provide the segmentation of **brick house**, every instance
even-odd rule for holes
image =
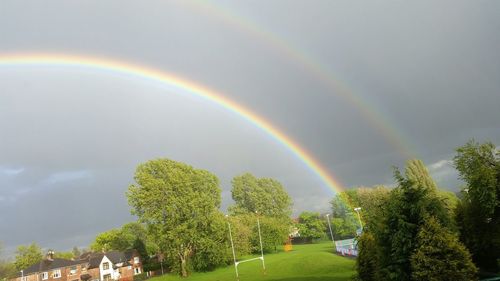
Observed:
[[[136,250],[129,250],[124,252],[116,251],[112,251],[104,253],[93,253],[85,254],[75,260],[53,258],[53,252],[49,252],[46,258],[40,262],[29,267],[21,271],[17,277],[10,280],[11,281],[104,281],[116,280],[127,281],[132,281],[134,276],[143,272],[142,263],[140,256]]]

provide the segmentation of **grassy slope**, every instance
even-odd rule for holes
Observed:
[[[266,267],[266,275],[262,275],[262,268],[260,260],[244,263],[239,265],[240,281],[253,280],[295,281],[304,280],[318,281],[327,280],[350,280],[354,272],[354,260],[334,255],[331,251],[332,247],[331,242],[311,245],[295,245],[293,252],[265,255]],[[234,269],[234,265],[229,267],[223,268],[207,273],[195,273],[186,280],[193,281],[236,281]],[[151,281],[162,281],[185,280],[174,276],[165,276],[153,279]]]

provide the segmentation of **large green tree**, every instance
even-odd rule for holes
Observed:
[[[473,140],[465,145],[457,149],[457,154],[454,159],[454,163],[461,177],[466,183],[462,199],[457,209],[457,223],[460,230],[460,236],[462,240],[472,253],[473,259],[478,266],[483,270],[497,272],[500,268],[499,262],[500,256],[500,151],[490,142],[480,144]]]
[[[188,276],[190,261],[196,253],[203,253],[216,246],[224,245],[225,236],[216,237],[214,230],[220,224],[222,215],[219,210],[221,202],[221,192],[218,178],[209,172],[201,169],[196,169],[189,165],[167,159],[157,159],[138,165],[134,178],[136,183],[130,186],[127,193],[128,201],[132,208],[132,213],[138,216],[140,221],[146,224],[150,233],[162,252],[171,260],[175,262],[173,266],[178,269],[182,277]],[[221,259],[211,259],[219,261]]]
[[[421,160],[409,160],[404,175],[396,169],[395,174],[398,186],[391,191],[388,197],[382,200],[383,204],[376,207],[373,212],[377,214],[368,220],[359,244],[358,273],[361,280],[450,280],[446,273],[451,268],[456,265],[470,265],[470,258],[466,255],[467,251],[458,241],[452,239],[453,222],[450,216],[449,206],[439,190]],[[427,263],[432,259],[432,252],[427,248],[440,243],[441,250],[445,253],[444,257],[449,259],[436,264],[438,275],[429,275],[432,279],[417,279],[428,274],[426,270]],[[430,229],[435,223],[448,243],[442,244],[437,235],[431,236],[426,241],[419,244],[419,233],[429,233],[437,227]],[[419,254],[414,259],[414,264],[411,263],[413,256],[418,250]],[[473,274],[475,270],[468,268],[467,272]],[[428,226],[430,217],[432,225]],[[453,262],[454,266],[446,265]]]
[[[326,224],[325,219],[321,217],[319,213],[315,212],[309,212],[305,211],[300,214],[298,220],[298,225],[299,232],[301,237],[305,239],[309,242],[311,242],[316,239],[319,239],[325,237]]]
[[[236,204],[229,208],[230,213],[234,215],[249,213],[258,213],[265,216],[281,218],[289,218],[291,214],[292,200],[280,182],[270,178],[257,178],[248,172],[232,179],[232,197]]]
[[[395,177],[398,183],[398,187],[392,192],[386,215],[384,217],[383,228],[377,233],[376,238],[380,242],[381,248],[380,264],[383,275],[387,274],[388,280],[410,280],[411,274],[410,258],[416,246],[416,240],[417,234],[426,217],[433,216],[437,218],[439,222],[448,226],[450,223],[450,218],[443,203],[437,195],[436,186],[421,160],[411,160],[407,162],[407,168],[405,172],[406,178],[396,170]]]
[[[15,258],[15,266],[18,271],[25,269],[28,267],[41,261],[43,257],[42,251],[41,247],[36,244],[37,243],[31,243],[33,244],[27,246],[23,245],[17,247]]]

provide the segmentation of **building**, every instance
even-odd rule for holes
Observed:
[[[124,252],[116,251],[111,251],[104,253],[87,253],[74,260],[54,258],[54,252],[49,252],[46,257],[40,262],[22,270],[16,278],[11,279],[11,281],[109,281],[113,280],[128,281],[132,281],[134,276],[143,273],[141,257],[136,250],[129,250]]]

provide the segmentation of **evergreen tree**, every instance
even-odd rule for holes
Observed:
[[[459,242],[457,238],[445,228],[441,226],[435,218],[429,217],[421,228],[417,236],[417,247],[411,258],[412,275],[412,279],[417,281],[421,280],[438,281],[468,281],[477,280],[476,274],[477,270],[471,259],[471,255],[464,245]]]
[[[356,277],[360,280],[365,281],[374,281],[379,280],[377,277],[378,268],[378,264],[377,247],[376,242],[373,236],[370,232],[364,232],[358,239],[358,257],[356,260],[356,268],[358,276]]]

